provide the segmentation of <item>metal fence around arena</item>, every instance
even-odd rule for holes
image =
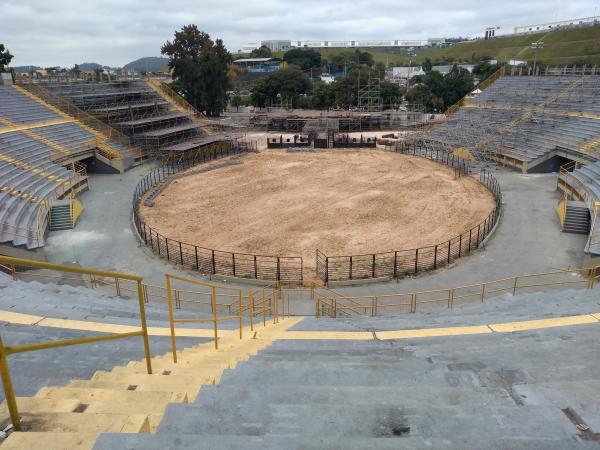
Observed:
[[[221,275],[245,278],[269,280],[303,280],[303,261],[301,256],[280,256],[260,255],[230,252],[207,248],[184,242],[168,237],[145,223],[139,212],[139,203],[143,196],[149,191],[158,187],[172,175],[203,162],[246,151],[242,148],[233,145],[225,149],[207,152],[201,158],[174,165],[166,165],[153,170],[144,176],[135,189],[133,200],[133,217],[136,229],[140,239],[158,255],[168,261],[186,268],[210,275]]]
[[[477,249],[494,228],[501,214],[502,196],[501,190],[498,182],[489,171],[483,170],[480,174],[480,182],[486,186],[495,197],[496,206],[483,222],[461,234],[444,242],[429,246],[413,249],[376,253],[341,256],[329,256],[317,249],[316,257],[316,269],[317,277],[325,282],[381,278],[398,278],[440,268],[449,265],[457,259]],[[446,164],[454,168],[462,174],[467,174],[469,170],[469,162],[463,159],[452,156],[445,152],[413,146],[394,146],[391,151],[414,154]]]

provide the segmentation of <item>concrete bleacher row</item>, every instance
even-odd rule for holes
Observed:
[[[51,125],[44,125],[45,121],[61,118],[69,121],[50,108],[26,95],[11,86],[0,86],[0,162],[0,242],[32,249],[43,247],[47,223],[47,214],[53,200],[63,197],[72,191],[77,192],[87,186],[87,177],[56,163],[57,159],[68,160],[73,152],[92,151],[94,135],[73,121]],[[12,131],[15,125],[20,125],[23,129]],[[2,125],[10,124],[3,129]]]
[[[571,172],[567,174],[559,174],[559,186],[568,191],[577,192],[579,198],[585,199],[587,206],[590,210],[590,214],[594,214],[592,203],[600,201],[600,161],[584,165],[575,169]],[[600,255],[600,225],[600,216],[596,221],[592,223],[588,240],[585,250],[592,255]],[[573,183],[573,178],[577,181]],[[592,239],[595,235],[596,239]]]
[[[499,160],[518,167],[526,171],[543,162],[551,156],[553,151],[559,148],[563,151],[590,156],[594,159],[600,156],[600,145],[596,145],[600,135],[600,115],[596,115],[600,110],[600,76],[591,75],[584,78],[575,76],[501,77],[486,89],[466,102],[446,123],[430,132],[432,138],[445,141],[457,146],[465,146],[475,151],[486,150]]]
[[[190,116],[178,110],[145,81],[120,81],[107,83],[77,83],[53,85],[48,86],[53,92],[85,111],[104,121],[125,134],[132,137],[136,143],[146,150],[154,151],[184,142],[193,142],[204,136],[203,127]]]

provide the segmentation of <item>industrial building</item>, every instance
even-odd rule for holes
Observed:
[[[600,16],[594,16],[590,17],[565,20],[531,25],[519,26],[491,26],[486,28],[485,33],[485,41],[496,37],[521,34],[534,33],[542,31],[550,31],[559,28],[565,28],[583,26],[591,26],[600,24]]]

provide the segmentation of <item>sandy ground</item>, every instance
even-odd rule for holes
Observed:
[[[239,163],[201,173],[185,176],[171,183],[157,199],[153,207],[142,207],[142,213],[149,225],[171,238],[209,248],[267,255],[303,256],[306,268],[314,267],[317,248],[329,255],[344,255],[410,249],[439,243],[457,235],[484,220],[494,207],[493,197],[486,188],[471,177],[455,178],[453,170],[429,160],[378,150],[336,150],[296,153],[277,150],[264,151],[239,158]]]

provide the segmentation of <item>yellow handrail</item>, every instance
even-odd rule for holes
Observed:
[[[564,285],[571,285],[585,283],[588,289],[594,288],[596,279],[600,277],[600,266],[572,269],[565,269],[547,272],[525,274],[493,280],[448,288],[442,288],[420,291],[391,293],[374,296],[370,295],[352,296],[339,295],[334,297],[320,296],[317,300],[317,316],[319,312],[319,306],[327,303],[323,299],[329,300],[328,307],[332,308],[330,317],[336,317],[339,310],[344,311],[351,308],[343,304],[350,301],[358,302],[363,310],[367,311],[371,308],[372,314],[378,309],[402,307],[410,306],[410,313],[416,313],[418,304],[443,303],[449,308],[453,307],[454,301],[471,297],[479,299],[483,302],[487,295],[488,299],[492,294],[502,292],[510,292],[514,294],[521,289],[536,287],[544,287]],[[381,300],[391,299],[402,298],[410,299],[410,302],[391,304],[382,303]],[[585,279],[559,279],[560,275],[582,274]],[[533,281],[523,284],[523,280],[550,276],[550,280],[537,282]],[[456,295],[467,289],[471,290],[463,295]],[[493,287],[503,282],[506,285]]]
[[[141,336],[143,341],[147,373],[152,374],[150,349],[149,345],[141,276],[65,265],[4,256],[0,256],[0,264],[10,268],[16,280],[17,267],[24,267],[82,274],[92,277],[104,277],[128,280],[136,282],[141,325],[140,330],[126,333],[115,333],[108,335],[100,335],[77,338],[35,343],[17,346],[5,346],[0,335],[0,371],[10,418],[15,431],[21,431],[21,425],[16,398],[11,378],[7,357],[13,354],[96,342]]]

